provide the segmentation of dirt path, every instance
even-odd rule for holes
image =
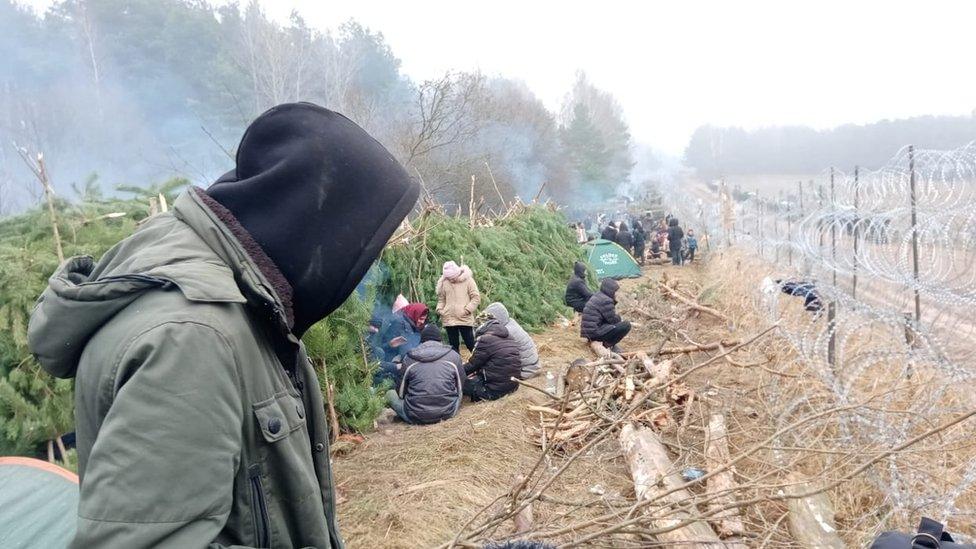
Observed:
[[[382,425],[354,450],[334,458],[335,477],[339,493],[339,523],[349,548],[409,548],[435,546],[450,540],[472,515],[512,486],[516,474],[532,466],[541,454],[527,429],[539,422],[527,412],[527,406],[543,402],[547,397],[524,387],[514,394],[499,401],[473,404],[466,401],[457,417],[433,426],[410,426],[398,422]],[[572,499],[633,497],[632,482],[615,441],[592,455],[582,467],[574,467],[554,489],[554,496]],[[594,356],[578,335],[578,326],[563,327],[556,325],[535,336],[542,363],[542,374],[532,381],[533,385],[544,386],[546,372],[560,373],[573,358]],[[632,307],[634,295],[643,292],[666,272],[672,277],[695,279],[701,274],[697,267],[647,267],[642,278],[622,282],[621,308]],[[660,340],[647,318],[662,312],[637,314],[623,315],[638,324],[622,345],[629,349],[646,348]]]

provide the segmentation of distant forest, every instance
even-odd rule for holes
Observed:
[[[831,165],[848,171],[855,166],[873,169],[883,166],[904,146],[911,144],[918,148],[949,149],[960,147],[976,139],[976,115],[970,116],[927,116],[896,120],[886,120],[864,125],[850,124],[822,131],[800,126],[770,127],[749,131],[739,128],[699,127],[693,134],[685,151],[684,164],[696,169],[699,174],[708,177],[739,174],[804,174],[817,173]]]
[[[0,1],[0,215],[17,211],[36,203],[41,189],[19,156],[18,147],[31,156],[43,151],[57,192],[71,197],[74,189],[143,186],[181,175],[203,186],[233,166],[233,149],[249,121],[272,105],[305,99],[341,112],[374,134],[423,184],[431,197],[443,203],[469,205],[472,175],[485,210],[517,195],[529,201],[545,185],[544,196],[564,200],[612,196],[630,177],[634,158],[629,130],[618,102],[580,73],[558,112],[550,112],[524,83],[498,76],[452,71],[427,81],[414,81],[401,71],[401,62],[381,33],[351,20],[335,29],[312,29],[296,12],[283,24],[269,18],[255,1],[216,6],[202,0],[59,0],[45,13],[37,14],[13,0]]]

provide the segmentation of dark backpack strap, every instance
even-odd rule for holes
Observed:
[[[920,522],[917,532],[912,538],[912,549],[938,549],[943,541],[953,542],[952,537],[944,531],[942,524],[930,518],[923,517]]]

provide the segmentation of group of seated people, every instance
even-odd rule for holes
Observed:
[[[586,280],[587,267],[583,262],[575,262],[573,275],[567,285],[565,296],[565,304],[581,315],[581,330],[580,335],[595,347],[601,347],[613,353],[623,352],[618,345],[631,329],[631,323],[622,319],[616,311],[616,294],[619,289],[619,283],[610,277],[602,279],[599,290],[594,293],[588,286]]]
[[[373,322],[375,330],[371,340],[374,354],[381,358],[380,368],[374,378],[374,386],[393,385],[386,393],[387,401],[400,419],[410,424],[432,424],[451,418],[459,411],[463,395],[473,402],[498,399],[516,391],[520,385],[512,379],[527,379],[537,374],[539,369],[539,358],[536,345],[528,334],[509,313],[502,303],[490,303],[478,317],[482,322],[474,331],[474,346],[467,361],[462,360],[459,349],[443,342],[441,327],[428,319],[428,307],[420,302],[396,307],[387,320]]]

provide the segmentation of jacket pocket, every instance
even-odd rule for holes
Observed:
[[[270,539],[270,520],[268,514],[268,509],[261,477],[261,468],[259,464],[253,464],[248,468],[248,472],[251,496],[251,504],[253,521],[255,530],[255,539],[259,547],[265,548],[271,546]]]
[[[276,442],[284,438],[293,432],[303,427],[305,423],[305,411],[301,399],[286,392],[281,392],[265,400],[252,404],[254,414],[265,440],[270,443]]]

